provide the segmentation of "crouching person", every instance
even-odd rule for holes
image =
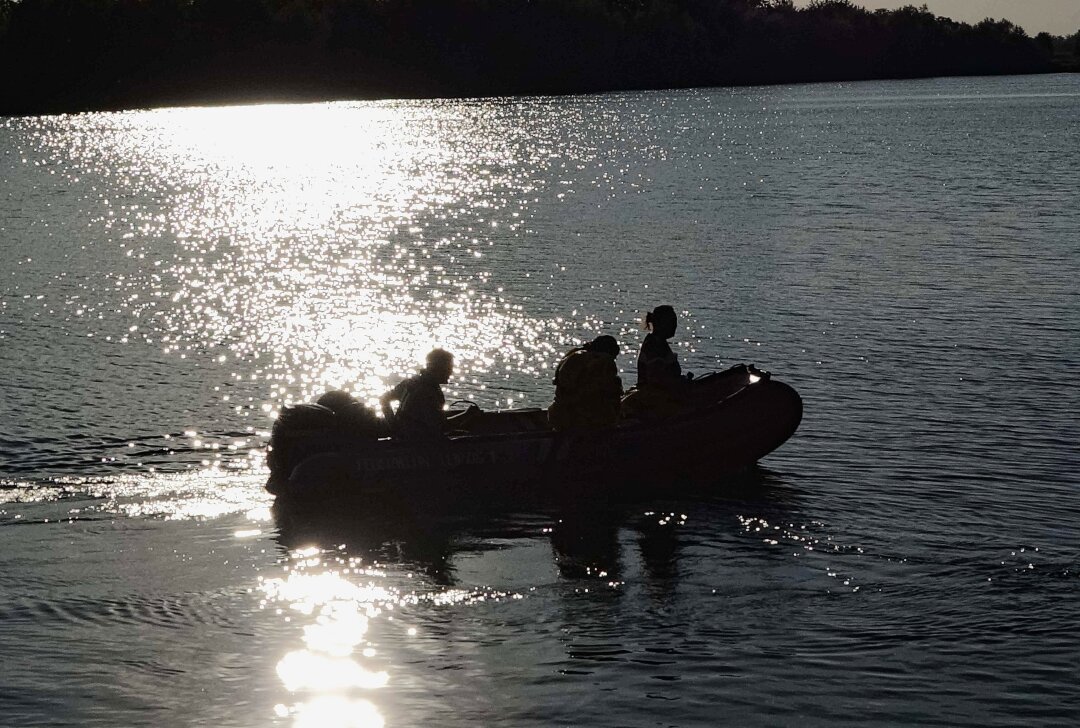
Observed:
[[[558,431],[576,429],[600,429],[614,425],[619,419],[620,401],[623,391],[616,363],[619,352],[618,342],[612,337],[607,335],[598,337],[584,346],[573,349],[558,364],[555,375],[555,398],[548,410],[548,421],[552,428]]]

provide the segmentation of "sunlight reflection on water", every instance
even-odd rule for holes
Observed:
[[[412,573],[392,574],[364,558],[348,554],[344,546],[332,551],[311,547],[291,550],[283,562],[283,576],[258,579],[257,591],[261,594],[260,609],[276,611],[286,623],[297,625],[302,648],[288,649],[275,668],[283,687],[297,702],[277,705],[278,717],[294,716],[294,725],[353,726],[383,725],[383,717],[371,699],[371,692],[390,685],[393,676],[384,668],[387,659],[378,648],[379,640],[412,641],[419,634],[403,611],[421,604],[438,609],[503,600],[520,600],[524,595],[488,589],[434,588],[417,582],[417,590],[404,590],[394,583],[412,584]],[[384,632],[379,638],[371,634],[376,622]],[[391,629],[396,637],[385,633]]]
[[[348,699],[335,696],[319,696],[295,709],[294,728],[383,728],[385,721],[375,706],[368,701],[360,699]],[[290,714],[290,709],[282,705],[278,711],[280,718]]]
[[[169,520],[212,519],[231,514],[241,513],[253,524],[265,523],[271,520],[270,505],[273,499],[263,488],[264,477],[261,472],[246,474],[227,473],[216,467],[182,473],[127,474],[109,478],[77,478],[59,479],[48,485],[37,485],[18,481],[6,482],[0,488],[0,503],[62,502],[74,496],[83,496],[90,499],[86,503],[66,511],[68,517],[80,518],[90,514],[120,514],[132,517],[148,517]],[[255,530],[238,532],[238,537],[259,532]]]
[[[295,715],[295,726],[382,726],[383,720],[375,706],[366,700],[358,700],[350,691],[381,688],[389,682],[387,671],[368,669],[353,652],[358,645],[366,645],[360,656],[366,660],[376,655],[375,649],[366,643],[370,620],[398,599],[398,595],[379,586],[373,580],[362,585],[353,583],[336,571],[306,573],[298,570],[322,568],[324,564],[317,548],[291,551],[291,573],[286,577],[261,580],[259,586],[264,595],[263,608],[281,604],[287,610],[315,620],[302,626],[305,648],[288,652],[277,664],[277,673],[287,691],[305,699],[291,706],[279,706],[279,715]],[[357,561],[349,560],[344,570],[346,574],[355,572],[368,577],[379,576],[377,571],[360,568]]]
[[[273,413],[279,403],[309,399],[330,387],[345,387],[373,402],[394,374],[409,373],[430,349],[439,344],[457,353],[459,381],[511,367],[519,373],[537,374],[552,358],[551,322],[531,319],[490,285],[485,258],[496,241],[520,236],[522,215],[499,190],[512,188],[517,196],[532,185],[529,178],[547,159],[517,158],[509,140],[490,131],[498,108],[450,106],[434,110],[398,105],[327,104],[171,110],[91,116],[69,121],[67,131],[49,139],[87,170],[153,190],[154,205],[109,202],[99,222],[128,256],[151,262],[150,273],[116,277],[116,287],[130,291],[123,305],[140,321],[128,331],[178,357],[206,357],[225,367],[236,357],[257,361],[257,372],[236,371],[233,378],[253,377],[264,382],[262,412]],[[251,408],[244,400],[229,404],[238,411]],[[93,313],[80,301],[81,316]]]

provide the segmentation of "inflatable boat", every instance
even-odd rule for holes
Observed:
[[[347,498],[387,498],[410,501],[436,499],[447,494],[476,499],[512,492],[523,493],[554,492],[580,482],[617,488],[659,488],[681,477],[711,478],[753,464],[780,446],[795,432],[802,418],[802,400],[794,389],[750,365],[740,365],[690,381],[690,396],[684,409],[669,417],[623,421],[603,430],[555,432],[548,427],[545,410],[525,409],[478,413],[469,422],[468,428],[436,441],[401,441],[367,429],[361,434],[336,412],[314,404],[285,409],[273,430],[268,455],[271,474],[266,488],[283,500],[327,504]]]

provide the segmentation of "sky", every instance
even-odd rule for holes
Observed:
[[[892,9],[908,5],[920,6],[925,3],[931,12],[963,22],[974,23],[988,17],[998,19],[1005,18],[1021,26],[1031,35],[1045,31],[1057,35],[1070,35],[1080,30],[1080,0],[853,0],[858,4],[871,9]],[[808,5],[810,0],[798,0],[797,5]]]

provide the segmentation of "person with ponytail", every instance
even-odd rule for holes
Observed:
[[[677,317],[673,308],[668,305],[661,305],[645,315],[645,328],[649,331],[642,344],[637,362],[638,387],[653,386],[668,388],[681,386],[682,382],[681,368],[677,356],[667,341],[674,336],[677,326]]]
[[[648,332],[642,344],[637,361],[637,386],[621,400],[623,416],[648,419],[668,416],[678,411],[688,393],[688,379],[683,376],[678,358],[668,342],[674,335],[677,328],[677,315],[670,305],[661,305],[646,314],[644,324]]]

